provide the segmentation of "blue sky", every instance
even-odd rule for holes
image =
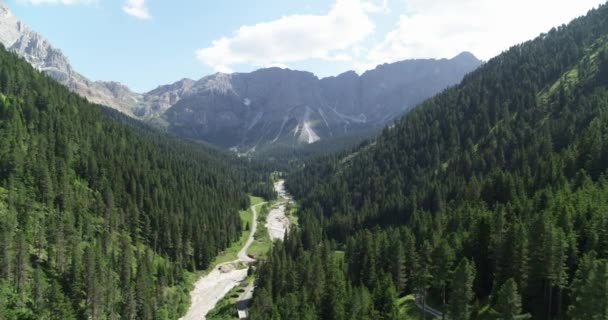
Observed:
[[[533,37],[555,25],[567,22],[603,2],[598,0],[514,0],[510,1],[488,0],[247,0],[204,1],[200,0],[5,0],[14,14],[64,52],[76,70],[94,80],[111,80],[123,82],[140,93],[185,77],[196,79],[215,72],[243,72],[269,66],[278,66],[310,71],[320,76],[335,75],[348,70],[365,71],[379,64],[412,58],[449,58],[463,51],[469,51],[486,60],[512,45]]]

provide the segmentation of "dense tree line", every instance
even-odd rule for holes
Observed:
[[[227,151],[206,143],[198,141],[191,141],[182,139],[165,131],[165,136],[174,137],[173,141],[179,144],[184,148],[198,150],[203,144],[206,155],[223,162],[227,167],[231,168],[232,173],[238,175],[238,182],[242,184],[242,188],[252,195],[258,196],[268,200],[276,199],[277,196],[274,190],[273,182],[271,180],[271,174],[279,169],[276,165],[267,161],[263,156],[255,156],[241,157],[237,156],[231,151]],[[111,108],[100,106],[103,114],[112,119],[128,125],[141,131],[145,134],[158,135],[158,128],[152,126],[144,122],[137,120]]]
[[[242,228],[237,209],[249,206],[246,189],[269,193],[271,185],[259,180],[259,175],[249,172],[250,163],[228,166],[235,160],[202,147],[168,137],[89,103],[34,69],[15,55],[0,49],[0,319],[177,319],[188,305],[190,281],[186,272],[207,267],[214,256],[240,237]]]
[[[423,103],[381,134],[376,140],[350,153],[344,153],[308,162],[304,168],[288,177],[287,186],[301,204],[299,213],[300,231],[293,233],[261,269],[259,285],[252,308],[260,318],[287,319],[296,311],[302,319],[395,319],[391,299],[409,294],[440,309],[451,319],[602,319],[608,317],[608,278],[606,269],[608,256],[608,59],[608,6],[604,5],[583,17],[506,51],[466,77],[461,84]],[[344,262],[338,264],[329,252],[336,249],[345,250]],[[338,292],[346,301],[330,304],[329,292]]]

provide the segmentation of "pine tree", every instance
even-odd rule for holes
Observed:
[[[568,313],[569,318],[573,320],[582,320],[593,319],[595,315],[593,308],[591,308],[594,304],[594,288],[597,284],[594,282],[596,278],[596,256],[595,252],[591,252],[583,256],[575,277],[572,283],[572,299],[573,301],[569,308]]]
[[[569,313],[570,318],[574,320],[591,319],[604,319],[608,318],[608,261],[604,260],[595,260],[594,255],[589,255],[583,261],[576,278],[572,286],[573,295],[575,302],[570,308]]]
[[[397,304],[397,294],[393,283],[391,278],[389,274],[385,274],[377,283],[374,289],[373,293],[373,297],[375,309],[378,313],[379,319],[390,320],[397,320],[399,317],[399,308]]]
[[[324,299],[324,305],[323,309],[324,319],[330,319],[341,320],[345,319],[346,289],[344,274],[334,259],[330,259],[326,281],[326,295]]]
[[[120,250],[120,283],[122,286],[123,293],[127,291],[127,289],[131,287],[133,264],[133,254],[130,240],[127,234],[123,234],[121,237]]]
[[[154,281],[152,277],[153,273],[149,254],[147,251],[139,258],[136,279],[136,294],[137,316],[138,319],[147,320],[152,320],[154,317],[154,310],[155,306],[153,286],[154,286]]]
[[[414,281],[416,293],[416,298],[421,300],[422,306],[423,304],[423,317],[426,316],[426,310],[424,310],[426,306],[426,301],[428,290],[433,279],[431,272],[432,262],[432,248],[429,242],[425,241],[422,247],[414,268]]]
[[[62,292],[61,287],[57,281],[52,281],[47,298],[49,302],[49,320],[69,320],[76,319],[74,313],[70,304],[68,300]]]
[[[501,245],[501,254],[497,263],[497,272],[495,279],[498,284],[503,283],[509,278],[513,278],[517,283],[519,288],[526,288],[528,277],[528,242],[527,240],[528,236],[525,227],[520,223],[516,221],[507,231],[503,242]]]
[[[350,302],[350,306],[348,309],[348,319],[359,320],[366,320],[372,318],[372,314],[374,310],[374,307],[372,297],[369,291],[366,287],[359,287],[353,289],[352,298]]]
[[[472,288],[475,278],[475,267],[468,259],[463,258],[458,265],[454,272],[450,287],[450,291],[448,309],[448,316],[450,319],[469,320],[471,313],[471,303],[474,297],[474,293]]]
[[[88,317],[94,318],[98,316],[99,312],[101,295],[100,297],[100,289],[98,281],[98,266],[95,251],[97,246],[90,246],[85,249],[84,258],[83,285],[84,283],[86,302],[86,313]]]
[[[33,272],[33,283],[31,296],[32,298],[34,313],[39,315],[44,314],[47,307],[46,304],[46,297],[47,285],[46,281],[45,276],[41,268],[37,267]]]
[[[28,274],[27,270],[28,262],[28,258],[29,254],[28,247],[23,230],[19,231],[21,232],[17,232],[16,240],[15,257],[14,278],[16,291],[21,293],[25,290],[26,282]]]
[[[137,319],[137,308],[136,295],[134,291],[133,287],[130,283],[126,288],[126,290],[123,294],[123,299],[121,309],[121,313],[125,319],[129,320],[133,320]]]
[[[250,316],[251,320],[262,320],[271,319],[273,310],[273,300],[271,295],[266,288],[262,288],[255,293],[253,304],[250,310]]]
[[[13,244],[14,232],[16,224],[16,216],[6,207],[4,189],[0,188],[0,279],[8,280],[12,273],[12,268],[11,270],[13,255],[11,251]]]
[[[392,275],[395,286],[398,294],[404,293],[406,289],[407,284],[407,280],[406,259],[402,244],[399,239],[392,239],[390,252],[392,255],[392,259],[389,260],[390,266],[390,271]]]
[[[494,308],[499,314],[499,320],[514,320],[525,319],[529,318],[529,315],[522,315],[521,297],[517,289],[517,285],[514,279],[508,279],[500,288],[498,292],[497,302]]]
[[[446,301],[446,289],[450,276],[450,272],[452,268],[453,263],[455,259],[455,254],[445,239],[440,242],[433,252],[433,259],[434,263],[433,268],[433,280],[435,287],[441,290],[442,308],[445,309]]]

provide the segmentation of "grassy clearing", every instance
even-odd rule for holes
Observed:
[[[345,255],[345,251],[339,250],[337,250],[333,252],[334,258],[339,262],[344,262]]]
[[[274,203],[271,204],[266,204],[261,207],[262,208],[258,207],[258,227],[254,236],[254,241],[248,250],[247,253],[256,257],[256,259],[265,259],[272,246],[272,242],[265,226],[267,216]]]
[[[286,209],[286,215],[288,218],[290,222],[290,228],[298,225],[298,220],[297,213],[299,209],[299,207],[297,203],[292,201],[288,205]]]
[[[240,251],[245,244],[250,234],[252,225],[252,220],[253,214],[250,207],[246,210],[242,210],[239,212],[242,223],[243,228],[242,233],[238,241],[233,243],[232,245],[223,252],[218,255],[212,262],[207,270],[205,270],[205,273],[209,271],[217,265],[223,263],[235,260],[237,259],[238,252]],[[257,197],[250,196],[251,205],[256,205],[260,203],[264,202],[264,199]],[[257,208],[258,212],[261,209]]]

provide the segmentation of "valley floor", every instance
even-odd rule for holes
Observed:
[[[270,236],[273,241],[278,240],[283,240],[285,236],[285,232],[289,229],[290,221],[286,214],[287,207],[292,201],[290,196],[286,192],[283,179],[275,182],[274,187],[279,197],[279,200],[269,213],[266,222],[266,227]]]
[[[191,305],[186,315],[182,320],[195,320],[204,319],[209,311],[213,309],[218,302],[234,287],[246,279],[248,268],[248,263],[256,261],[246,254],[247,250],[253,242],[255,231],[257,227],[257,208],[266,202],[259,202],[251,206],[252,220],[250,233],[245,244],[238,253],[236,259],[216,265],[212,271],[202,277],[195,283],[195,287],[191,293]]]
[[[247,305],[253,294],[254,288],[254,277],[248,277],[249,265],[255,261],[254,257],[258,258],[266,254],[270,249],[271,241],[282,240],[290,225],[290,220],[286,215],[287,208],[292,201],[289,195],[285,192],[284,181],[280,180],[275,183],[275,191],[279,194],[279,199],[268,213],[262,198],[252,198],[251,215],[248,211],[242,214],[243,221],[251,226],[246,242],[243,244],[243,239],[227,250],[225,254],[217,258],[212,270],[197,281],[191,294],[191,305],[186,315],[181,320],[188,320],[213,319],[216,313],[236,315],[238,309],[238,318],[245,318],[247,313]],[[258,230],[258,221],[265,222],[266,231]],[[241,249],[235,256],[235,251]]]

